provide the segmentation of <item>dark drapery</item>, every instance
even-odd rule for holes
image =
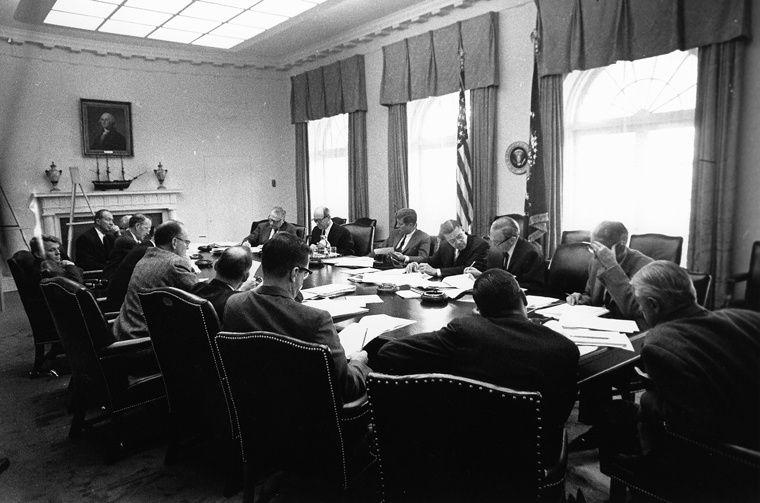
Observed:
[[[369,213],[368,188],[368,164],[366,138],[366,112],[362,111],[349,113],[348,144],[349,203],[349,222],[365,217],[372,217]]]
[[[408,175],[408,155],[407,116],[406,103],[388,106],[388,169],[389,191],[389,220],[391,229],[395,223],[395,216],[396,210],[409,207]]]
[[[309,159],[308,138],[308,124],[305,122],[295,124],[295,130],[296,136],[295,141],[296,153],[295,157],[296,165],[296,191],[297,213],[297,223],[308,229],[311,216],[309,196],[310,190],[308,172]]]
[[[539,71],[541,75],[564,74],[574,71],[606,66],[621,60],[631,61],[669,53],[675,50],[684,50],[729,41],[750,34],[750,0],[535,0],[538,8],[541,50],[539,54]]]
[[[497,184],[495,150],[497,124],[496,117],[496,87],[492,86],[470,90],[471,108],[471,144],[473,184],[473,204],[474,216],[470,233],[481,236],[488,235],[492,218],[496,213],[496,188]]]

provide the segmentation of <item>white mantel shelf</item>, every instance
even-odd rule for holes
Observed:
[[[76,193],[74,212],[75,216],[90,215],[90,207],[95,211],[102,209],[107,209],[113,213],[162,212],[164,219],[176,219],[176,214],[178,199],[182,192],[178,190],[165,189],[165,190],[134,191],[126,190],[100,191],[86,192],[89,205],[80,191]],[[38,204],[42,221],[43,232],[61,237],[60,233],[60,218],[69,218],[71,203],[71,192],[48,192],[31,194]]]

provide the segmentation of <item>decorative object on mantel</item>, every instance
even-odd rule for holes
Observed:
[[[146,172],[144,172],[131,179],[126,179],[123,161],[123,157],[119,156],[121,161],[121,180],[111,180],[110,175],[109,157],[105,155],[106,167],[106,180],[101,180],[100,175],[99,157],[96,155],[96,170],[97,180],[92,181],[95,190],[115,190],[113,189],[123,190],[129,187],[132,181],[136,179]]]
[[[158,169],[154,169],[154,174],[155,172],[156,177],[160,184],[157,189],[161,190],[166,188],[163,183],[166,177],[168,170],[163,168],[163,167],[160,161],[157,168]]]
[[[52,188],[50,192],[58,192],[61,190],[56,187],[59,181],[62,174],[62,171],[57,168],[54,162],[52,162],[49,169],[45,171],[46,175],[51,183],[52,184]]]

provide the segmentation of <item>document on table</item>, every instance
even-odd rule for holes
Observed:
[[[539,309],[547,306],[550,304],[562,302],[558,299],[550,297],[539,296],[535,295],[526,295],[528,303],[527,309],[530,311],[531,310]]]
[[[461,274],[449,276],[442,280],[439,286],[444,294],[451,299],[455,299],[462,295],[463,293],[472,291],[474,280],[470,274]]]
[[[557,332],[562,334],[579,346],[600,346],[618,348],[630,351],[634,351],[632,344],[626,335],[619,332],[596,330],[563,327],[560,321],[552,320],[543,325]]]
[[[344,297],[336,299],[305,300],[302,304],[312,307],[324,310],[329,312],[332,318],[337,318],[356,315],[368,312],[369,310],[365,307],[363,302],[358,303],[347,300],[347,298]]]
[[[578,328],[618,332],[633,333],[639,331],[638,326],[634,320],[627,320],[604,318],[573,313],[566,313],[559,318],[559,323],[566,328]]]
[[[535,313],[548,317],[558,319],[562,316],[569,313],[593,317],[597,317],[608,313],[609,312],[606,308],[586,305],[572,305],[564,303],[558,305],[536,310]]]
[[[362,349],[365,345],[378,336],[384,333],[415,323],[416,321],[403,318],[393,317],[383,314],[371,315],[363,317],[359,322],[350,324],[339,333],[339,338],[347,356]]]
[[[389,283],[398,286],[403,286],[407,285],[413,287],[430,287],[441,288],[441,282],[434,282],[429,280],[430,276],[419,272],[411,273],[407,273],[402,269],[392,269],[388,270],[365,274],[362,277],[362,283],[375,284]]]
[[[340,257],[324,259],[322,261],[323,263],[330,264],[340,267],[360,268],[364,268],[371,267],[375,260],[371,257],[352,257]]]
[[[373,250],[375,255],[388,255],[395,251],[393,247],[383,247],[381,248],[377,248]]]
[[[327,298],[336,297],[348,293],[352,293],[356,291],[356,285],[336,284],[329,284],[301,290],[304,300],[308,300],[320,298]]]

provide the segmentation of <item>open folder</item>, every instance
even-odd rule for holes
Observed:
[[[339,333],[339,338],[346,354],[349,355],[362,349],[365,345],[378,336],[384,333],[415,323],[416,321],[403,318],[394,317],[383,314],[375,315],[364,316],[359,322],[350,324]]]

